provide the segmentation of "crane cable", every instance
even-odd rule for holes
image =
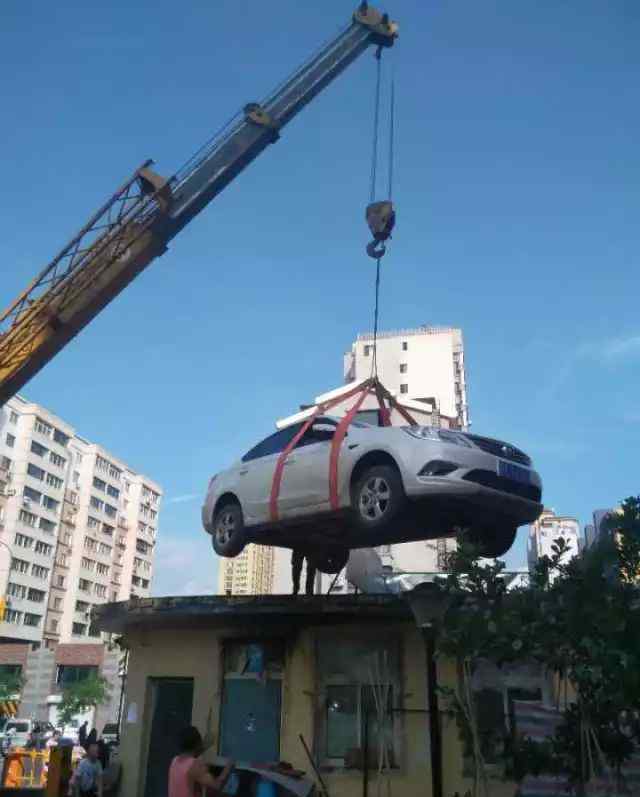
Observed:
[[[367,251],[376,261],[374,316],[371,376],[377,378],[377,342],[379,322],[379,302],[381,267],[381,260],[387,249],[379,243],[390,236],[395,218],[391,203],[393,188],[394,173],[395,117],[395,77],[391,82],[388,165],[387,203],[375,203],[377,184],[377,174],[379,139],[381,92],[381,47],[376,51],[376,81],[374,99],[374,114],[372,158],[370,176],[370,203],[367,209],[367,216],[373,205],[389,204],[392,212],[391,224],[384,238],[379,239],[374,235],[374,240],[367,246]]]

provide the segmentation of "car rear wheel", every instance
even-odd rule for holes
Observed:
[[[352,507],[354,511],[357,525],[364,530],[378,530],[385,527],[397,518],[406,504],[406,498],[400,475],[396,469],[389,465],[375,465],[366,469],[355,484],[352,496]]]
[[[224,557],[234,557],[240,554],[245,546],[245,539],[243,515],[240,505],[236,501],[224,505],[216,511],[213,520],[212,546],[217,555]]]
[[[499,524],[495,526],[488,526],[483,528],[466,530],[464,534],[464,539],[477,547],[483,557],[494,558],[504,556],[512,546],[515,540],[517,532],[517,526],[506,524]]]
[[[330,549],[325,551],[311,553],[309,556],[311,563],[319,572],[330,575],[340,573],[346,565],[349,557],[349,549]]]

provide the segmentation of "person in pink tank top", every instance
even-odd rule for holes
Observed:
[[[168,789],[168,797],[201,797],[206,792],[207,796],[212,795],[220,795],[234,767],[234,763],[229,761],[222,772],[218,777],[211,776],[206,764],[200,757],[203,751],[203,743],[201,735],[196,727],[191,726],[184,729],[180,735],[180,753],[174,757],[169,768]]]

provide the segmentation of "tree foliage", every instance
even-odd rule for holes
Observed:
[[[20,695],[24,682],[23,677],[19,674],[14,673],[0,672],[0,702],[14,699]]]
[[[555,737],[543,745],[514,737],[507,740],[509,775],[521,779],[525,774],[566,773],[577,791],[594,776],[614,777],[631,754],[640,734],[640,497],[625,499],[619,513],[612,514],[606,523],[610,534],[597,545],[567,562],[568,543],[561,538],[554,541],[552,555],[540,560],[528,587],[506,592],[502,562],[484,563],[473,548],[463,543],[449,561],[451,573],[445,585],[450,601],[437,642],[440,653],[458,660],[461,674],[460,686],[445,695],[461,729],[463,741],[475,764],[474,794],[489,792],[471,678],[478,660],[488,660],[498,665],[537,662],[558,686],[558,708],[562,710],[562,720]]]
[[[111,688],[106,679],[101,676],[93,676],[66,687],[63,691],[62,699],[58,707],[58,721],[63,726],[67,724],[75,717],[86,712],[90,709],[107,702]]]

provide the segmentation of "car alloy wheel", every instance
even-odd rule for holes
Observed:
[[[222,511],[217,519],[215,531],[216,541],[222,547],[226,547],[230,542],[236,529],[236,519],[233,512],[228,511]]]
[[[360,493],[359,510],[364,519],[370,521],[376,521],[382,519],[389,509],[392,495],[390,486],[384,477],[378,476],[372,476],[364,485]]]

